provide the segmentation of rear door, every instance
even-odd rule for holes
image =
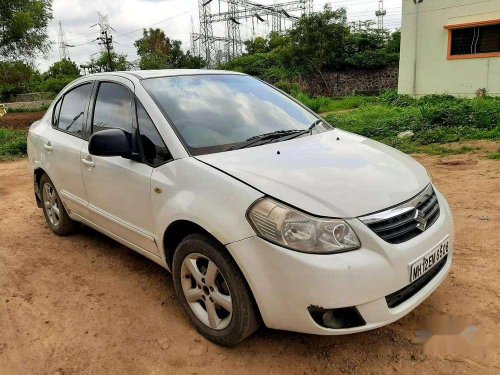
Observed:
[[[88,150],[88,143],[86,141],[81,154],[83,174],[88,197],[91,220],[100,227],[151,253],[158,253],[153,232],[154,225],[151,209],[151,180],[152,166],[143,163],[139,147],[135,160],[121,157],[104,157],[89,155]],[[115,77],[109,80],[99,82],[95,96],[92,100],[90,119],[92,134],[109,128],[120,128],[137,138],[137,127],[135,114],[134,89],[133,83],[124,78]]]
[[[92,82],[86,82],[69,89],[56,103],[52,116],[52,125],[44,134],[44,141],[43,150],[46,162],[45,167],[67,209],[72,212],[84,217],[88,217],[87,202],[87,197],[82,174],[80,152],[85,142],[84,137],[84,125],[86,120],[88,103],[92,89]]]

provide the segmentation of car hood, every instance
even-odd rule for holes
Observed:
[[[416,195],[427,186],[430,180],[425,168],[410,157],[392,148],[372,140],[340,130],[336,129],[330,131],[280,142],[244,149],[200,156],[198,159],[238,179],[268,195],[314,215],[329,217],[357,217],[391,207],[407,200]]]

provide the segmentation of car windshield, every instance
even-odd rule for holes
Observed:
[[[144,80],[141,83],[161,108],[175,128],[176,132],[192,154],[197,155],[218,152],[238,148],[251,138],[274,132],[279,132],[279,137],[274,137],[273,142],[294,132],[305,131],[317,120],[316,116],[274,88],[250,76],[231,74],[214,74],[212,75],[195,75],[152,78]],[[251,147],[263,142],[251,141]]]

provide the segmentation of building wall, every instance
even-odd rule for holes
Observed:
[[[500,19],[500,0],[425,0],[417,6],[413,0],[403,0],[402,17],[402,33],[398,91],[403,94],[418,96],[430,94],[447,94],[470,97],[475,96],[478,89],[485,88],[488,95],[500,96],[500,57],[460,59],[448,60],[447,56],[448,48],[448,31],[443,27],[447,25],[460,24]]]

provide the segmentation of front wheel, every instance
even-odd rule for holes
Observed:
[[[173,261],[173,276],[176,293],[184,309],[195,325],[198,331],[210,340],[225,346],[234,345],[246,338],[258,328],[258,320],[256,310],[249,291],[234,261],[220,244],[208,237],[200,234],[192,234],[183,239],[176,249]]]

